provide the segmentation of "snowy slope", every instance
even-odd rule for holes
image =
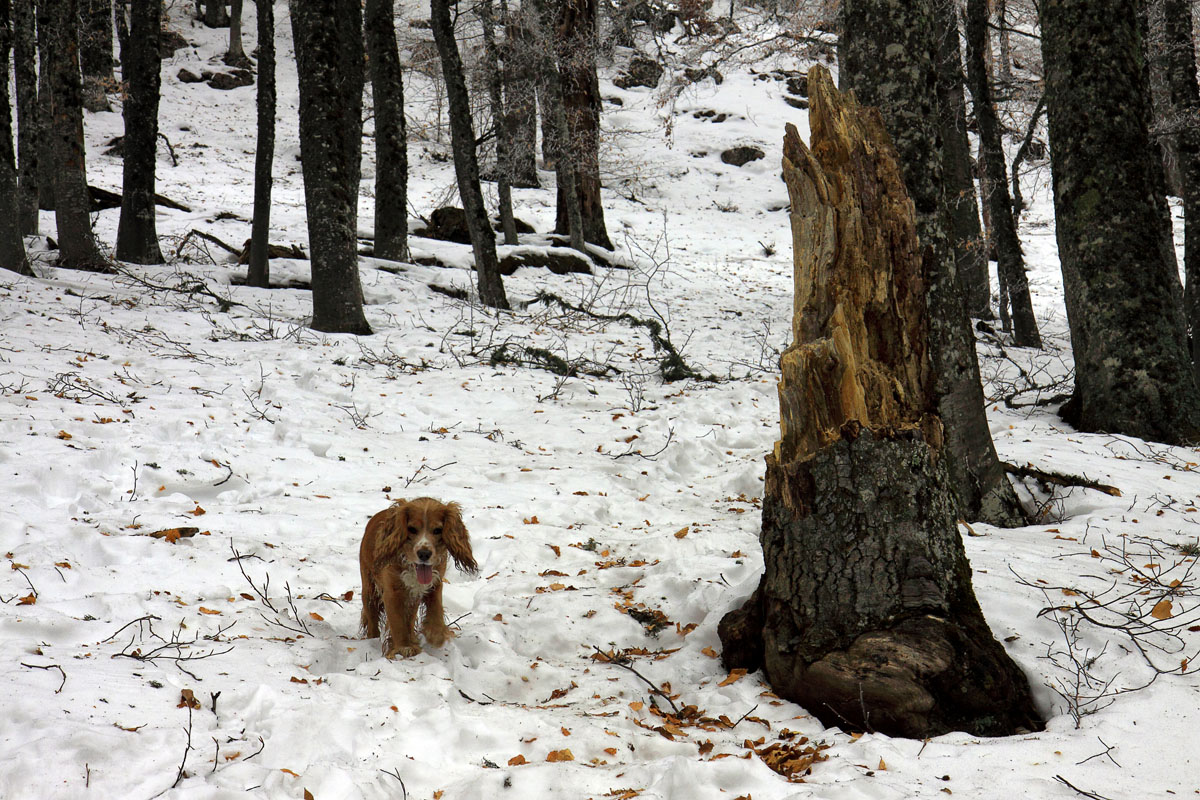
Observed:
[[[1119,486],[1120,498],[1085,489],[1021,489],[1029,504],[1044,504],[1045,523],[1018,530],[963,529],[981,604],[996,634],[1030,676],[1048,730],[996,741],[954,734],[923,742],[826,730],[802,708],[774,697],[758,675],[727,676],[717,659],[716,622],[754,589],[763,565],[756,537],[764,461],[778,430],[772,361],[788,336],[791,299],[790,245],[778,157],[784,122],[806,128],[806,115],[783,103],[783,84],[731,68],[663,108],[651,90],[613,88],[610,68],[601,80],[612,138],[608,227],[630,269],[560,277],[525,268],[506,281],[510,299],[527,301],[543,289],[600,312],[662,318],[690,364],[723,380],[661,383],[645,331],[540,304],[500,316],[428,288],[472,285],[467,269],[361,263],[373,337],[327,336],[306,330],[307,293],[234,286],[235,265],[175,262],[111,278],[39,267],[36,280],[0,273],[0,464],[0,555],[0,798],[368,797],[929,798],[1078,797],[1071,785],[1111,798],[1197,794],[1197,683],[1189,670],[1125,695],[1155,676],[1122,632],[1085,625],[1067,639],[1047,608],[1111,584],[1147,615],[1158,585],[1180,580],[1167,624],[1182,622],[1182,642],[1147,633],[1156,664],[1175,669],[1200,646],[1188,617],[1196,587],[1186,545],[1198,540],[1196,452],[1072,432],[1047,409],[990,407],[992,430],[1002,457]],[[358,545],[366,519],[392,499],[425,495],[461,502],[481,568],[478,578],[452,574],[445,601],[459,635],[445,647],[407,660],[382,660],[378,642],[358,639]],[[178,84],[177,69],[218,59],[222,33],[191,26],[176,8],[173,21],[196,46],[164,64],[163,126],[180,159],[159,155],[159,191],[196,209],[190,214],[160,209],[159,232],[171,253],[194,227],[238,243],[249,236],[254,90]],[[1025,233],[1036,307],[1055,352],[1040,354],[982,344],[990,392],[999,398],[1022,366],[1044,383],[1070,369],[1056,258],[1044,185]],[[273,241],[305,244],[287,6],[279,4],[280,102]],[[487,359],[505,341],[620,370],[606,378],[568,378]],[[414,143],[413,209],[427,215],[451,184],[444,143]],[[102,146],[122,129],[118,113],[87,117],[91,182],[116,189],[121,165]],[[1072,715],[1068,646],[1108,688]],[[516,190],[518,213],[545,233],[553,223],[553,190]],[[720,162],[720,150],[739,143],[760,145],[768,156],[739,169]],[[414,250],[463,265],[467,248],[414,239]],[[275,262],[275,278],[307,278],[307,262]],[[220,298],[171,290],[198,276]],[[96,232],[112,244],[116,211],[100,214]],[[434,90],[414,75],[410,96],[426,99]],[[365,197],[360,220],[368,232],[373,208]],[[601,653],[629,655],[629,670]],[[367,144],[364,190],[374,173]],[[195,527],[195,535],[150,534]]]

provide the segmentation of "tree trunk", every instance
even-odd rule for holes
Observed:
[[[92,234],[89,215],[90,201],[86,177],[78,45],[76,39],[76,0],[42,0],[38,8],[41,45],[46,51],[51,113],[49,131],[53,160],[51,168],[59,250],[59,265],[68,268],[107,271],[109,267]]]
[[[963,86],[962,60],[956,11],[954,0],[938,0],[942,29],[938,34],[938,95],[941,114],[940,125],[944,148],[945,188],[950,217],[950,234],[959,282],[969,317],[992,319],[988,252],[981,227],[968,137]]]
[[[257,113],[257,138],[255,158],[253,220],[247,279],[249,285],[267,289],[270,285],[269,245],[273,158],[274,154],[276,99],[276,60],[274,34],[274,0],[256,0],[258,46]]]
[[[163,262],[156,231],[155,184],[161,61],[158,44],[161,21],[161,0],[131,0],[129,48],[122,53],[122,74],[128,88],[123,110],[124,120],[124,142],[122,198],[115,255],[119,260],[141,264],[157,264]]]
[[[506,4],[502,4],[502,19],[506,32],[502,53],[504,65],[504,97],[507,113],[502,130],[510,144],[510,178],[512,186],[523,188],[538,188],[540,184],[537,169],[537,118],[536,85],[538,71],[536,45],[532,24],[529,20],[529,12],[524,6],[511,16],[507,11]]]
[[[38,159],[39,155],[39,141],[43,139],[41,112],[39,108],[34,0],[13,0],[12,13],[14,28],[13,54],[17,116],[18,190],[17,206],[21,233],[25,235],[37,235],[39,231],[38,205],[39,185]]]
[[[440,58],[447,92],[456,177],[475,258],[479,294],[481,302],[494,308],[505,309],[509,307],[499,269],[495,238],[488,217],[480,185],[479,172],[467,88],[449,9],[449,0],[431,0],[431,24]]]
[[[1185,316],[1190,333],[1193,367],[1200,383],[1200,94],[1197,89],[1196,58],[1193,34],[1193,17],[1191,5],[1187,0],[1163,0],[1165,46],[1167,55],[1167,73],[1174,118],[1178,120],[1179,177],[1184,214]]]
[[[203,21],[206,26],[212,28],[227,27],[230,23],[230,19],[225,6],[225,0],[202,0],[203,4]]]
[[[1033,310],[1023,256],[1014,218],[1009,192],[1000,121],[993,103],[990,80],[984,55],[987,35],[987,0],[968,0],[966,26],[968,73],[978,127],[984,168],[987,175],[985,200],[991,211],[992,226],[991,231],[997,256],[998,270],[1005,278],[1006,297],[1001,298],[1002,308],[1011,303],[1014,345],[1024,347],[1041,348],[1041,340]]]
[[[503,126],[507,116],[502,97],[502,75],[499,53],[495,40],[494,19],[490,0],[482,0],[478,8],[482,25],[487,63],[487,83],[495,137],[496,163],[496,176],[499,216],[506,245],[517,245],[518,241],[512,205],[510,143]]]
[[[1161,233],[1165,210],[1157,191],[1147,124],[1149,116],[1136,0],[1043,0],[1041,11],[1043,56],[1050,132],[1057,237],[1067,313],[1075,361],[1077,426],[1086,431],[1103,431],[1169,443],[1188,444],[1200,439],[1200,406],[1186,342],[1181,292],[1173,254],[1166,251]]]
[[[242,43],[242,30],[243,0],[231,0],[230,7],[230,19],[229,24],[230,32],[228,49],[223,59],[225,64],[244,67],[249,65],[249,60],[245,54]]]
[[[372,333],[364,313],[357,252],[357,209],[360,175],[363,69],[362,19],[358,0],[290,0],[291,17],[299,78],[299,113],[301,156],[311,261],[313,310],[311,327],[319,331],[360,334]]]
[[[36,9],[39,43],[38,50],[38,129],[42,135],[36,143],[37,153],[37,169],[38,207],[43,211],[54,211],[54,164],[57,158],[54,149],[52,107],[50,46],[42,40],[50,37],[49,32],[43,38],[41,25],[46,18],[43,6],[45,2],[55,0],[43,0],[36,5]]]
[[[408,261],[409,257],[407,221],[407,141],[403,81],[396,38],[392,0],[368,0],[365,6],[366,41],[375,115],[376,174],[375,180],[374,257],[398,261]]]
[[[794,341],[781,358],[781,437],[768,459],[761,534],[766,572],[748,607],[727,616],[719,626],[727,666],[762,667],[776,694],[800,703],[826,724],[917,739],[962,729],[976,735],[1003,735],[1040,728],[1026,679],[992,635],[973,594],[970,570],[956,526],[957,501],[945,469],[931,350],[929,313],[923,293],[936,254],[918,240],[914,210],[880,114],[837,92],[827,71],[819,66],[809,70],[811,151],[789,124],[784,139],[784,176],[791,197],[795,263]]]
[[[601,103],[596,68],[596,0],[563,0],[557,7],[554,35],[555,49],[560,69],[563,103],[569,135],[565,148],[573,162],[585,241],[613,250],[607,233],[604,219],[599,168],[600,107]],[[556,233],[569,234],[568,207],[564,193],[565,187],[560,184],[557,195]]]
[[[543,117],[543,150],[545,161],[552,163],[556,173],[557,196],[559,204],[556,216],[565,213],[570,247],[582,253],[587,253],[582,210],[577,185],[576,161],[562,152],[562,144],[570,139],[564,106],[562,81],[558,60],[554,55],[553,34],[553,17],[545,0],[534,0],[535,39],[538,44],[537,50],[542,54],[539,100]]]
[[[933,0],[896,3],[885,0],[846,0],[842,3],[843,33],[839,43],[842,88],[854,88],[861,103],[878,107],[899,153],[907,190],[916,207],[919,241],[933,252],[928,295],[938,411],[946,427],[948,468],[960,500],[959,513],[964,517],[1006,526],[1023,522],[1017,498],[995,453],[985,413],[985,404],[975,351],[975,342],[959,291],[952,248],[947,238],[948,224],[938,126],[935,58],[937,25]]]
[[[17,176],[12,134],[12,119],[9,92],[9,57],[12,44],[11,9],[9,0],[0,0],[0,267],[24,275],[33,275],[24,247],[18,211]]]
[[[83,81],[83,106],[88,110],[94,112],[111,110],[107,97],[107,92],[116,88],[113,53],[113,15],[112,0],[79,0],[79,35],[80,63]]]

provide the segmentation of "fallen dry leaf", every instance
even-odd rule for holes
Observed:
[[[528,763],[524,755],[518,754],[508,760],[507,764],[510,766],[516,766],[523,765]]]
[[[1151,611],[1151,616],[1159,620],[1165,620],[1173,617],[1173,605],[1169,599],[1163,599],[1156,604]]]
[[[569,749],[551,751],[547,756],[546,761],[552,763],[573,761],[574,757]]]
[[[732,670],[728,676],[717,685],[722,687],[735,683],[747,674],[747,670],[743,668],[737,668]]]

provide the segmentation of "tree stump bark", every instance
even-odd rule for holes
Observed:
[[[781,436],[768,460],[761,535],[767,571],[750,602],[721,621],[720,630],[727,666],[762,667],[777,693],[800,703],[828,725],[920,738],[960,729],[979,735],[1002,735],[1041,727],[1025,677],[990,633],[973,593],[969,566],[955,524],[956,499],[946,469],[930,356],[926,275],[935,251],[917,240],[914,215],[894,149],[877,110],[859,107],[852,93],[839,94],[823,67],[810,70],[812,150],[789,124],[784,141],[784,174],[791,198],[795,261],[794,341],[782,356]]]

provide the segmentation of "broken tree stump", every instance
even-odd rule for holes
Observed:
[[[781,435],[768,459],[761,535],[766,571],[752,599],[722,620],[719,629],[727,667],[762,668],[777,694],[802,704],[827,725],[919,738],[961,729],[977,735],[1000,735],[1041,728],[1025,676],[991,634],[973,593],[970,568],[956,527],[955,498],[946,469],[929,352],[929,319],[924,295],[930,250],[921,246],[894,148],[876,109],[859,107],[852,93],[839,94],[825,69],[810,70],[812,150],[790,124],[785,134],[783,168],[791,199],[795,286],[793,341],[781,357]]]

